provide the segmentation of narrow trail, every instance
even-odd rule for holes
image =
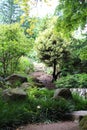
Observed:
[[[19,128],[15,130],[81,130],[79,128],[79,124],[75,122],[59,122],[59,123],[45,124],[37,124],[39,125],[35,124],[34,125],[32,124],[33,125],[29,124],[25,126],[22,126]]]

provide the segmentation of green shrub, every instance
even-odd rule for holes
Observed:
[[[33,71],[34,71],[34,66],[30,59],[28,57],[22,56],[19,60],[18,67],[18,71],[23,72],[27,74],[28,74]]]
[[[87,108],[87,99],[82,98],[84,97],[79,96],[79,94],[75,93],[71,94],[73,95],[73,100],[74,110],[86,110]]]
[[[52,98],[53,96],[53,92],[51,89],[50,91],[46,89],[41,89],[33,88],[35,89],[31,88],[29,89],[32,89],[28,91],[29,104],[32,104],[32,107],[33,111],[36,111],[37,115],[36,121],[41,122],[48,120],[55,121],[60,120],[64,118],[64,114],[68,111],[70,111],[71,103],[66,100],[62,98],[58,100],[56,100]]]
[[[62,77],[55,82],[56,86],[56,87],[61,88],[65,88],[63,87],[68,88],[87,88],[87,74],[82,73],[84,74],[79,74],[69,75],[65,77]]]
[[[7,102],[3,100],[2,99],[0,95],[0,128],[5,127],[10,125],[11,126],[16,125],[16,126],[20,124],[27,123],[33,123],[40,122],[53,121],[55,122],[59,120],[64,120],[65,118],[64,114],[67,112],[70,112],[74,110],[78,110],[81,105],[83,106],[83,104],[86,109],[87,107],[87,106],[79,100],[78,99],[76,96],[74,96],[73,101],[68,101],[62,98],[58,99],[52,99],[54,92],[53,90],[49,90],[45,88],[44,89],[34,88],[29,88],[27,91],[27,98],[24,100],[19,100],[19,99],[15,101],[10,100]],[[78,107],[78,104],[82,104],[80,105]]]
[[[84,117],[83,117],[79,124],[80,128],[80,130],[87,130],[87,116],[86,116]]]
[[[24,123],[30,122],[31,123],[40,122],[44,122],[48,120],[53,121],[55,121],[63,119],[65,112],[70,110],[70,103],[64,99],[55,100],[51,97],[53,97],[53,90],[41,89],[33,88],[29,88],[28,92],[27,90],[28,95],[26,100],[22,100],[20,101],[18,100],[14,101],[10,101],[10,100],[7,102],[0,99],[0,126],[3,127],[7,125],[11,125],[15,124],[18,125]]]
[[[30,51],[31,47],[30,44],[31,46],[31,40],[27,38],[26,37],[24,34],[24,32],[22,28],[21,28],[19,24],[15,23],[13,24],[8,25],[10,24],[0,24],[0,37],[1,35],[0,40],[0,75],[4,77],[5,77],[15,72],[17,68],[18,61],[21,56],[24,55]]]

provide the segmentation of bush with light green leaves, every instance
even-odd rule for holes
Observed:
[[[27,58],[29,57],[23,56],[21,57],[20,58],[18,64],[18,71],[21,72],[28,74],[34,71],[34,66],[32,61],[30,60],[32,59]]]
[[[5,25],[0,25],[0,75],[5,77],[10,74],[11,74],[17,69],[18,61],[21,56],[27,54],[25,53],[29,52],[31,47],[30,46],[31,42],[30,44],[31,40],[27,39],[26,36],[25,36],[23,31],[19,24],[15,23],[17,24],[12,24],[8,25],[4,24]]]

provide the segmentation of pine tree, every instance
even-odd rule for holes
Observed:
[[[20,19],[20,17],[22,13],[22,11],[18,4],[16,4],[15,5],[14,0],[2,0],[0,3],[0,10],[1,22],[4,23],[10,24],[16,22],[18,22]]]

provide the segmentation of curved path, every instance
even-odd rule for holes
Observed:
[[[74,122],[57,122],[59,123],[45,124],[37,124],[39,125],[35,124],[33,125],[29,124],[25,126],[22,126],[19,128],[15,130],[80,130],[79,127],[78,123]]]

